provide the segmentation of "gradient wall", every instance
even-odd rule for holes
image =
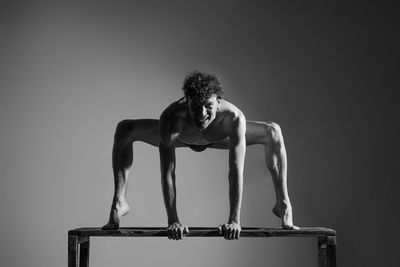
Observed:
[[[118,121],[127,118],[156,118],[168,104],[181,96],[181,86],[184,76],[193,69],[201,69],[220,74],[225,85],[226,98],[242,109],[248,119],[276,121],[283,128],[289,159],[289,189],[294,208],[295,224],[302,226],[322,226],[334,228],[338,233],[338,266],[396,266],[398,215],[398,134],[395,91],[399,86],[399,17],[394,7],[380,3],[333,3],[245,1],[169,1],[85,2],[3,1],[0,5],[0,124],[0,186],[1,230],[0,256],[3,266],[67,266],[67,229],[87,226],[100,226],[106,223],[113,191],[111,152],[114,129]],[[316,266],[316,241],[297,239],[244,239],[230,243],[222,239],[188,239],[178,242],[161,239],[144,239],[92,238],[90,266]],[[177,153],[178,207],[181,221],[191,226],[217,226],[226,221],[228,214],[227,156],[225,151],[208,150],[200,154],[180,148]],[[158,149],[142,144],[135,144],[135,162],[130,177],[128,199],[133,210],[122,222],[122,226],[165,226],[166,222],[160,184]],[[271,180],[265,168],[262,147],[250,147],[247,152],[241,226],[279,226],[281,222],[272,215],[274,194]]]

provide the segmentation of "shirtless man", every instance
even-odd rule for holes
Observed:
[[[159,148],[161,171],[162,190],[168,218],[167,234],[169,239],[180,240],[189,229],[180,223],[177,212],[176,203],[175,170],[175,148],[180,147],[188,147],[195,151],[200,152],[208,148],[229,150],[229,188],[230,214],[227,223],[220,226],[219,230],[226,240],[238,239],[241,230],[240,223],[240,213],[242,197],[244,164],[246,147],[255,144],[260,144],[264,146],[266,165],[272,177],[276,195],[276,203],[273,209],[273,213],[280,218],[284,229],[299,229],[293,225],[292,209],[287,190],[287,164],[285,147],[280,127],[274,122],[265,122],[247,121],[243,113],[235,106],[222,98],[223,88],[217,77],[203,72],[194,71],[185,78],[183,87],[184,97],[173,103],[164,110],[159,119],[124,120],[119,123],[116,129],[112,156],[115,188],[109,219],[103,229],[115,229],[119,227],[121,217],[129,212],[129,208],[126,198],[128,173],[133,161],[133,142],[141,141]]]

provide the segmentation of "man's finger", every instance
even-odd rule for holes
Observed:
[[[235,239],[239,239],[240,234],[240,230],[237,230],[235,233]]]
[[[183,235],[184,228],[179,228],[178,231],[178,239],[182,239]]]
[[[224,231],[224,235],[225,239],[229,239],[230,232],[229,228],[225,228]]]
[[[222,226],[221,224],[218,228],[218,231],[221,236],[222,233]]]
[[[226,233],[226,239],[229,240],[230,240],[231,230],[232,229],[227,228]]]
[[[235,236],[235,229],[231,229],[229,237],[230,240],[233,240]]]
[[[171,229],[167,229],[167,235],[168,239],[171,239]]]

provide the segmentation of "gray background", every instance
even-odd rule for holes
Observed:
[[[399,21],[397,8],[383,3],[285,2],[247,1],[117,2],[82,2],[2,1],[0,5],[0,124],[0,209],[0,256],[3,266],[67,266],[67,230],[84,226],[100,226],[106,223],[113,190],[111,163],[112,138],[116,123],[125,118],[156,118],[167,105],[181,96],[182,80],[188,71],[200,69],[220,74],[225,85],[227,99],[235,104],[252,120],[274,120],[283,128],[289,159],[289,189],[294,207],[295,223],[301,226],[322,226],[334,228],[338,233],[338,266],[396,266],[398,227],[398,133],[395,91],[399,86]],[[231,243],[218,238],[188,239],[178,242],[161,239],[136,239],[94,238],[91,247],[91,266],[316,266],[316,241],[306,239],[244,239]],[[225,151],[208,150],[200,154],[180,148],[177,153],[178,208],[181,220],[190,226],[216,226],[226,221],[228,215],[227,156]],[[134,169],[130,176],[129,200],[132,211],[122,222],[122,226],[165,226],[167,221],[160,188],[158,149],[136,143]],[[281,222],[270,213],[275,201],[272,183],[264,165],[262,147],[250,147],[247,152],[241,225],[278,227]]]

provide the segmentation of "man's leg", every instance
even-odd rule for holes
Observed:
[[[262,144],[265,148],[265,161],[272,178],[276,195],[276,204],[273,209],[273,213],[282,219],[282,227],[286,229],[299,229],[293,223],[292,207],[289,198],[287,186],[287,156],[282,133],[278,124],[271,122],[260,122],[248,121],[247,124],[246,141],[248,146],[254,144]]]
[[[112,156],[112,162],[114,178],[114,193],[108,223],[102,227],[106,230],[115,229],[119,227],[121,217],[125,215],[129,212],[129,206],[126,199],[127,189],[127,180],[130,168],[133,162],[133,142],[140,141],[147,143],[154,146],[158,146],[159,140],[159,131],[158,120],[142,119],[144,120],[125,120],[120,122],[117,127],[115,132]]]
[[[276,203],[272,212],[282,220],[282,227],[286,229],[298,229],[298,227],[293,225],[292,207],[290,201],[287,188],[287,160],[285,147],[281,130],[278,124],[271,122],[263,122],[247,121],[246,130],[246,145],[248,146],[256,144],[264,145],[265,151],[265,159],[266,165],[271,175],[273,181],[276,197]],[[229,149],[229,140],[226,139],[218,143],[214,144],[211,148],[224,149]]]

